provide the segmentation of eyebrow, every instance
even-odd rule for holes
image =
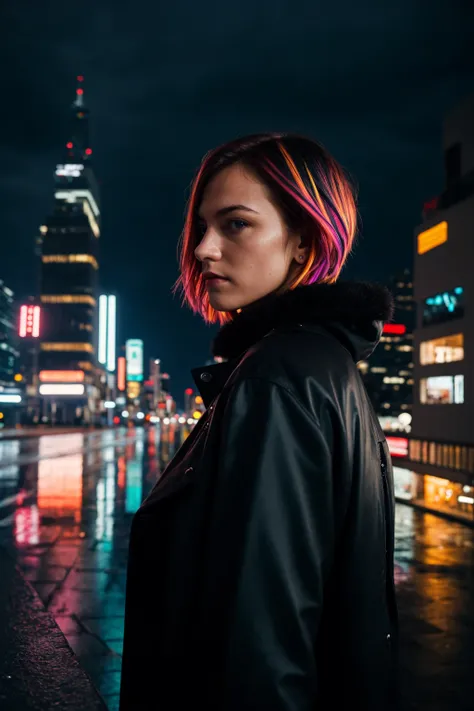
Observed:
[[[258,215],[258,212],[244,205],[240,204],[236,204],[221,208],[216,212],[216,216],[222,216],[230,213],[237,210],[250,212]],[[198,219],[203,219],[202,215],[198,213]]]

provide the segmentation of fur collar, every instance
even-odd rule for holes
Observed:
[[[273,329],[300,323],[334,326],[346,334],[340,340],[350,340],[355,360],[359,360],[374,349],[378,342],[382,331],[382,323],[393,319],[394,303],[392,295],[386,287],[374,283],[341,281],[333,284],[316,284],[303,286],[276,296],[272,295],[244,310],[233,319],[222,327],[213,343],[213,355],[229,359],[238,357]]]

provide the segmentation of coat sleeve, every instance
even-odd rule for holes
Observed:
[[[281,386],[262,379],[245,380],[230,398],[224,419],[219,454],[215,536],[221,537],[221,579],[229,581],[229,611],[226,628],[224,681],[222,711],[263,710],[282,711],[314,711],[318,685],[317,670],[314,649],[322,612],[324,586],[332,566],[334,543],[332,433],[329,416],[324,416],[324,406],[315,404],[315,412],[309,412],[292,393]]]

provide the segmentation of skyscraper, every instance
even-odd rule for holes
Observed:
[[[379,417],[383,419],[382,424],[389,429],[397,424],[397,418],[403,413],[411,413],[412,405],[413,377],[413,333],[415,325],[415,306],[411,271],[406,269],[390,279],[388,286],[394,297],[395,309],[393,323],[386,324],[380,343],[368,362],[363,362],[359,364],[369,396]]]
[[[89,420],[95,396],[94,382],[97,346],[98,241],[100,234],[100,217],[98,187],[93,170],[89,133],[89,112],[84,103],[83,77],[78,75],[75,99],[71,107],[70,128],[62,162],[56,166],[53,210],[41,227],[41,263],[40,296],[42,307],[42,328],[39,361],[40,394],[46,403],[54,403],[58,421]]]
[[[474,94],[456,108],[446,117],[443,134],[445,165],[445,188],[439,197],[425,205],[423,221],[415,230],[414,294],[418,309],[416,328],[414,334],[414,389],[412,433],[405,443],[396,442],[401,465],[394,470],[397,496],[432,509],[474,521],[474,360],[474,291],[472,287],[472,266],[474,259],[474,242],[472,236],[472,226],[474,219]]]
[[[19,354],[16,344],[14,317],[13,293],[0,279],[0,428],[17,424],[22,395],[19,386],[17,370]]]

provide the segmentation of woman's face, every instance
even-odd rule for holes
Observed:
[[[267,188],[254,174],[241,164],[234,164],[219,172],[209,183],[204,192],[199,212],[199,225],[202,238],[195,251],[195,256],[201,263],[211,306],[218,311],[234,311],[253,303],[280,288],[286,282],[291,266],[304,263],[299,260],[305,252],[300,246],[301,237],[290,233],[280,212],[271,200]],[[206,278],[211,273],[220,278]]]

